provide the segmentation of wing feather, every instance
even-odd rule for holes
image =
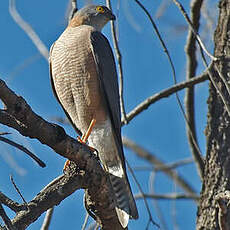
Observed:
[[[114,133],[116,142],[123,165],[125,171],[125,163],[123,150],[122,146],[121,131],[121,115],[120,110],[119,91],[118,84],[116,67],[113,53],[109,43],[106,37],[101,33],[97,31],[93,31],[91,34],[91,40],[94,58],[95,60],[101,88],[105,97],[105,102],[107,106],[113,128]]]

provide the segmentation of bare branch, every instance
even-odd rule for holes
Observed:
[[[190,164],[194,162],[192,158],[186,158],[188,159],[183,159],[175,162],[166,164],[163,166],[155,166],[155,168],[153,169],[162,171],[164,170],[168,170],[172,169],[171,170],[185,165],[188,164]]]
[[[158,200],[154,199],[151,200],[151,201],[155,210],[156,215],[158,220],[160,221],[160,225],[162,230],[167,230],[167,226],[166,221],[164,217],[160,206]],[[153,194],[155,193],[154,189],[155,189],[154,185],[155,183],[157,174],[154,170],[150,172],[148,185],[149,184],[148,188],[149,186],[149,194]],[[144,196],[143,193],[142,195]]]
[[[130,112],[127,115],[127,120],[130,121],[136,116],[140,113],[145,110],[151,105],[163,98],[168,97],[178,91],[183,89],[205,81],[208,80],[208,76],[206,72],[206,70],[203,74],[190,80],[179,83],[173,86],[158,93],[151,96],[137,106]],[[123,124],[124,124],[123,120],[122,123]]]
[[[115,28],[115,24],[114,21],[110,21],[111,28],[111,32],[113,41],[114,47],[115,52],[118,63],[118,66],[119,82],[120,83],[119,86],[120,104],[121,108],[121,113],[124,123],[127,124],[128,122],[127,123],[125,108],[123,94],[123,90],[124,86],[123,81],[123,73],[122,60],[122,56],[119,48],[118,41]],[[109,9],[111,9],[111,2],[110,0],[106,0],[106,4]]]
[[[187,120],[186,125],[188,140],[191,150],[194,159],[199,173],[202,180],[203,177],[204,169],[204,164],[203,159],[198,150],[196,145],[197,143],[197,137],[196,133],[194,107],[195,107],[194,102],[194,86],[190,86],[185,92],[185,102],[186,114]],[[196,53],[196,40],[195,35],[190,27],[188,34],[187,41],[187,43],[185,49],[185,50],[187,57],[187,64],[186,79],[189,80],[195,77],[197,64]],[[204,0],[192,0],[190,9],[191,15],[191,22],[193,25],[196,32],[199,28],[200,12],[203,1]]]
[[[198,203],[199,197],[200,196],[193,194],[195,195],[189,194],[183,194],[171,193],[169,194],[137,194],[135,195],[135,199],[143,199],[144,197],[150,199],[148,198],[152,199],[156,199],[161,200],[159,199],[165,200],[165,199],[169,200],[173,200],[188,199],[196,200]]]
[[[54,207],[53,207],[49,209],[48,209],[45,216],[42,226],[40,230],[48,230],[49,228],[52,216],[53,215]]]
[[[4,81],[0,80],[0,98],[7,108],[4,112],[11,115],[8,116],[7,125],[18,130],[22,135],[37,139],[42,143],[47,145],[60,155],[67,158],[72,161],[70,169],[74,167],[75,174],[70,175],[70,177],[63,177],[56,183],[49,186],[30,202],[28,202],[28,210],[18,213],[11,223],[18,229],[23,229],[38,218],[42,213],[55,205],[59,204],[63,199],[73,193],[76,189],[85,188],[88,196],[88,201],[95,212],[97,217],[97,221],[102,226],[115,226],[119,229],[122,229],[116,214],[114,201],[111,195],[112,191],[108,176],[102,168],[95,155],[90,150],[88,146],[80,143],[66,134],[63,128],[57,125],[49,123],[33,112],[30,107],[23,98],[18,96],[11,90],[7,87]],[[0,117],[0,123],[6,121]],[[9,116],[14,118],[11,123]],[[21,125],[15,125],[15,121],[18,121],[16,123]]]
[[[49,56],[49,52],[45,45],[44,44],[40,39],[39,37],[30,25],[24,20],[22,18],[17,11],[15,4],[15,0],[9,0],[9,11],[11,15],[14,20],[24,31],[27,34],[34,44],[43,57],[48,61]]]
[[[0,215],[2,218],[6,226],[6,229],[9,230],[16,230],[14,226],[12,225],[11,221],[7,215],[6,214],[3,208],[1,202],[0,204]]]
[[[10,179],[14,187],[21,198],[23,200],[24,204],[28,204],[27,203],[23,196],[18,187],[14,181],[13,177],[11,176],[13,175],[10,175]]]
[[[152,166],[139,166],[133,167],[133,170],[136,171],[145,171],[143,170],[152,171],[159,171],[170,170],[174,169],[178,167],[185,166],[183,165],[194,163],[194,162],[193,158],[186,158],[188,159],[183,159],[172,163],[168,163],[168,165],[166,162],[164,166],[160,166],[154,165],[154,167]]]
[[[0,141],[2,141],[11,145],[17,148],[25,153],[38,163],[39,166],[44,167],[46,166],[44,162],[41,160],[34,154],[26,148],[24,146],[20,145],[15,142],[8,139],[4,137],[1,137],[0,135]]]
[[[212,60],[213,61],[217,61],[217,58],[210,54],[207,50],[205,46],[200,38],[199,34],[198,33],[194,27],[191,21],[182,4],[177,0],[172,0],[179,9],[183,15],[191,29],[194,34],[196,38],[196,39],[201,47],[204,51]]]
[[[129,161],[126,161],[128,168],[135,182],[138,187],[139,190],[141,194],[144,194],[142,188],[137,179],[133,171],[128,162]],[[160,228],[158,224],[154,221],[152,216],[151,213],[149,206],[146,199],[144,198],[146,197],[143,197],[144,201],[149,217],[149,222],[153,223],[153,225],[158,226],[156,227]]]
[[[127,138],[122,138],[124,146],[133,150],[137,155],[138,156],[146,160],[152,164],[157,166],[158,167],[162,167],[164,173],[175,181],[175,183],[176,183],[187,192],[190,194],[195,195],[196,195],[196,193],[194,189],[180,176],[174,171],[170,169],[165,169],[164,171],[164,163],[158,159],[152,154],[143,148],[139,146],[135,143]]]
[[[4,204],[6,206],[16,213],[22,210],[26,210],[24,209],[26,208],[24,204],[22,204],[22,205],[12,200],[5,195],[1,192],[0,193],[0,203]]]

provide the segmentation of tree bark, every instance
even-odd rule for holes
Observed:
[[[230,229],[229,220],[224,218],[229,215],[229,206],[228,208],[229,196],[226,190],[230,190],[230,119],[222,100],[212,83],[210,83],[209,97],[208,102],[208,118],[206,130],[207,144],[207,149],[203,183],[197,216],[197,230],[206,229],[204,230],[212,229],[225,230]],[[219,15],[218,24],[214,36],[215,47],[214,52],[215,57],[218,57],[218,61],[214,63],[215,69],[212,71],[215,82],[219,87],[225,98],[227,103],[230,104],[230,97],[228,94],[227,89],[216,70],[218,69],[222,76],[229,82],[230,66],[229,58],[230,56],[230,45],[229,41],[230,31],[230,0],[221,0],[219,3]]]

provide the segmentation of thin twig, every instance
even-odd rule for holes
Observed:
[[[141,186],[137,180],[137,179],[133,171],[128,162],[129,161],[126,161],[128,168],[135,182],[138,187],[139,190],[141,194],[145,194],[144,193]],[[153,220],[153,219],[148,203],[146,199],[144,198],[146,197],[143,197],[144,201],[149,217],[149,221],[150,221],[156,226],[159,228],[161,227]]]
[[[46,211],[46,214],[42,225],[40,229],[41,230],[48,230],[50,225],[54,209],[54,207],[51,208]]]
[[[190,80],[179,83],[169,88],[162,91],[151,96],[141,103],[135,107],[132,111],[127,114],[127,120],[130,121],[140,113],[148,108],[149,106],[163,98],[168,97],[178,91],[191,86],[205,81],[208,80],[207,69],[203,74]],[[122,119],[122,124],[124,124],[123,121]],[[209,67],[210,69],[210,66]]]
[[[10,175],[10,179],[14,187],[21,198],[23,200],[24,204],[28,204],[27,203],[19,189],[14,181],[13,177],[14,176]]]
[[[34,44],[43,57],[48,61],[49,56],[49,52],[47,48],[33,29],[20,15],[17,11],[15,4],[15,0],[9,0],[9,11],[11,15],[14,20],[24,31],[27,34]]]
[[[167,227],[165,219],[162,213],[162,211],[159,204],[157,199],[152,199],[153,206],[155,210],[155,212],[159,221],[160,221],[161,230],[167,230]],[[153,194],[155,193],[154,188],[154,184],[156,177],[156,170],[155,172],[154,170],[150,172],[149,179],[149,194]]]
[[[179,228],[177,218],[177,204],[176,206],[177,202],[177,199],[173,199],[171,203],[172,203],[171,209],[172,221],[173,230],[179,230]],[[176,192],[176,188],[177,186],[174,182],[173,185],[174,192]]]
[[[1,137],[0,135],[0,141],[2,141],[17,148],[25,153],[29,156],[36,162],[37,162],[39,166],[44,167],[42,168],[46,167],[46,164],[41,160],[34,154],[26,148],[24,146],[20,145],[15,142],[4,137]]]
[[[87,211],[86,214],[83,225],[82,226],[81,230],[85,230],[86,228],[89,217],[89,213]]]
[[[180,160],[177,161],[172,163],[166,164],[163,166],[157,166],[153,169],[161,171],[163,170],[167,170],[171,169],[171,170],[185,165],[188,164],[190,164],[194,162],[192,158],[189,158]]]
[[[141,158],[146,160],[152,164],[157,165],[155,166],[160,167],[164,168],[164,163],[161,161],[155,156],[129,139],[124,137],[122,138],[124,146],[129,148]],[[181,188],[190,194],[196,195],[196,193],[194,189],[180,176],[178,175],[176,171],[168,169],[161,171],[163,172],[168,176],[174,180]]]
[[[176,200],[174,199],[180,200],[182,199],[191,200],[189,199],[198,201],[199,200],[199,196],[194,194],[195,195],[189,194],[183,194],[172,193],[168,194],[137,194],[134,196],[136,200],[137,199],[141,199],[145,197],[145,198],[150,199],[154,199],[161,200],[159,199],[166,200]]]
[[[203,178],[204,164],[203,159],[194,143],[193,138],[194,138],[196,144],[197,142],[196,128],[195,121],[195,111],[194,113],[195,108],[194,99],[195,101],[194,92],[194,86],[193,86],[186,88],[185,95],[185,103],[186,115],[188,122],[186,125],[188,141],[191,149],[192,154],[194,159],[201,179]],[[195,77],[197,64],[196,53],[196,42],[195,35],[191,29],[190,27],[188,34],[187,41],[187,43],[185,49],[187,60],[186,81]],[[198,31],[199,28],[200,12],[203,1],[204,0],[192,0],[190,9],[191,15],[191,21],[193,25],[195,30]]]
[[[3,135],[8,135],[12,133],[7,132],[2,132],[1,131],[0,136]]]
[[[133,170],[136,171],[145,171],[143,170],[152,171],[157,171],[170,170],[183,166],[187,164],[190,164],[194,162],[193,158],[186,158],[188,159],[183,159],[175,162],[166,164],[163,166],[157,166],[157,165],[153,167],[151,166],[141,166],[133,167]]]
[[[119,81],[119,90],[120,100],[121,112],[124,123],[126,124],[129,122],[127,122],[125,109],[123,93],[124,88],[123,75],[122,58],[122,56],[119,48],[118,41],[115,28],[115,24],[114,21],[110,21],[111,28],[111,32],[113,41],[114,47],[115,52],[118,63],[118,67]],[[109,9],[111,9],[111,2],[110,0],[106,0],[106,4]]]
[[[194,27],[191,21],[182,4],[177,0],[172,0],[179,9],[183,15],[187,22],[194,34],[199,44],[207,55],[213,60],[211,61],[217,61],[217,58],[210,54],[207,50],[200,37],[198,33]]]
[[[2,218],[6,226],[6,229],[9,230],[16,230],[13,226],[11,220],[10,220],[2,206],[1,202],[0,204],[0,215]]]

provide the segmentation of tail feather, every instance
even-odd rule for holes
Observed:
[[[121,224],[124,228],[128,225],[129,217],[134,219],[138,219],[138,214],[136,206],[131,190],[130,186],[125,173],[121,167],[122,173],[122,177],[116,176],[110,172],[109,177],[110,175],[110,180],[113,188],[114,194],[116,198],[116,206],[117,204],[116,210],[119,220]]]

